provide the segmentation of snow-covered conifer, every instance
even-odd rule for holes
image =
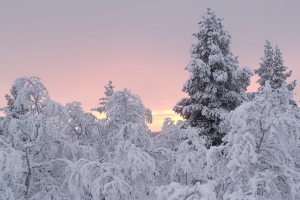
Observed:
[[[233,57],[229,46],[231,37],[228,32],[223,29],[222,20],[216,17],[213,11],[208,8],[207,12],[204,14],[203,19],[199,24],[199,31],[193,35],[199,40],[197,44],[192,45],[190,52],[191,54],[191,60],[186,69],[191,73],[182,90],[188,94],[190,98],[183,98],[177,103],[173,109],[176,113],[180,114],[191,126],[202,128],[202,135],[208,135],[211,145],[219,145],[223,136],[218,127],[221,120],[225,117],[227,113],[234,109],[241,104],[246,97],[245,91],[250,82],[250,78],[252,74],[249,68],[239,68],[237,58]]]
[[[105,91],[104,93],[105,95],[106,96],[99,99],[100,101],[100,107],[97,107],[90,110],[95,111],[96,111],[100,113],[105,112],[105,107],[110,97],[114,92],[114,87],[116,87],[112,85],[112,81],[110,80],[108,84],[105,87],[104,85]]]
[[[264,52],[264,56],[265,57],[261,58],[262,62],[260,65],[259,69],[254,70],[255,75],[256,73],[260,77],[258,81],[257,81],[261,86],[265,85],[265,82],[272,79],[273,75],[273,71],[274,55],[273,49],[269,41],[267,39],[266,42],[264,46],[265,47]]]
[[[264,52],[264,56],[262,59],[261,57],[262,63],[260,63],[260,67],[258,69],[254,70],[255,74],[258,74],[260,78],[257,82],[261,85],[260,88],[261,90],[267,80],[269,83],[273,89],[275,89],[280,88],[285,82],[286,84],[286,79],[291,76],[292,72],[293,71],[284,72],[288,69],[286,68],[288,67],[284,66],[283,61],[282,54],[277,45],[275,48],[275,52],[273,52],[273,48],[268,40],[266,40],[266,44],[264,45],[265,49]],[[294,80],[287,86],[290,91],[292,91],[296,85],[296,81]]]
[[[291,76],[292,72],[293,71],[291,71],[284,73],[287,69],[287,68],[283,63],[282,54],[277,45],[275,48],[274,62],[273,67],[273,76],[271,81],[270,82],[272,88],[276,89],[280,87],[285,83],[287,78]],[[288,88],[292,91],[293,90],[295,86],[293,82]]]

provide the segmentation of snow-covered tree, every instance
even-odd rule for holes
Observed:
[[[210,144],[215,145],[221,144],[223,135],[220,131],[218,126],[227,113],[234,109],[241,104],[246,97],[245,91],[250,82],[250,78],[253,74],[248,67],[239,68],[237,58],[233,57],[229,46],[230,44],[231,36],[223,29],[222,20],[216,17],[213,11],[208,8],[207,12],[204,14],[203,19],[199,24],[199,31],[193,35],[199,40],[197,44],[192,45],[190,52],[191,54],[191,60],[186,68],[191,73],[182,90],[188,94],[190,98],[183,98],[177,103],[173,109],[176,113],[180,114],[191,126],[201,128],[201,134],[209,136]]]
[[[157,177],[157,183],[160,184],[169,184],[171,181],[171,171],[173,166],[176,153],[174,152],[178,149],[179,145],[182,141],[180,137],[180,133],[181,121],[180,121],[176,124],[173,122],[175,121],[170,118],[166,118],[164,121],[161,132],[154,138],[154,140],[156,148],[151,151],[151,155],[155,160],[157,168],[159,174]]]
[[[174,163],[175,157],[175,152],[169,149],[170,148],[159,147],[155,147],[150,153],[151,157],[154,158],[156,164],[156,168],[158,172],[157,176],[156,177],[156,185],[169,184],[171,181],[171,171]]]
[[[43,154],[46,152],[43,152],[44,145],[48,138],[44,136],[46,132],[55,134],[46,120],[50,117],[57,117],[57,114],[61,107],[56,103],[50,100],[49,96],[46,89],[37,77],[32,77],[28,78],[24,77],[16,80],[11,90],[11,95],[5,95],[9,105],[4,109],[6,113],[5,117],[1,122],[1,128],[4,132],[3,135],[6,141],[10,141],[11,146],[22,156],[23,175],[20,180],[19,183],[24,185],[23,192],[24,197],[28,198],[38,191],[39,187],[34,182],[41,180],[42,177],[38,177],[36,172],[40,170],[40,162],[45,161]]]
[[[193,186],[183,186],[178,183],[174,182],[173,182],[166,186],[162,186],[156,189],[155,192],[158,196],[158,200],[194,200],[198,199],[203,200],[217,200],[212,184],[208,183],[209,184],[201,184],[198,182]]]
[[[132,188],[132,192],[134,197],[138,197],[145,193],[149,193],[155,184],[155,177],[159,174],[156,170],[156,166],[155,161],[149,154],[128,140],[124,141],[120,141],[116,147],[113,163],[118,166],[125,178],[125,180]]]
[[[282,54],[277,45],[275,48],[275,52],[273,52],[273,48],[268,40],[266,40],[266,44],[264,45],[265,49],[264,52],[264,56],[262,59],[261,57],[262,63],[260,63],[260,67],[258,69],[254,70],[255,74],[258,74],[260,78],[257,82],[261,85],[260,88],[261,90],[267,80],[269,83],[273,89],[275,89],[280,88],[285,82],[286,84],[286,79],[291,76],[292,72],[293,71],[284,72],[288,69],[286,68],[288,67],[284,66],[283,61]],[[288,88],[291,92],[295,88],[296,84],[295,80],[288,84]]]
[[[69,165],[66,169],[67,172],[69,172],[69,177],[68,182],[70,190],[74,198],[72,199],[80,200],[84,199],[91,200],[131,200],[133,197],[133,191],[129,184],[125,182],[122,178],[123,176],[119,169],[110,164],[106,163],[102,163],[95,161],[90,161],[85,159],[81,159],[76,162]]]
[[[101,130],[96,127],[96,131],[103,132],[99,135],[104,135],[107,139],[106,143],[108,147],[107,151],[114,151],[114,147],[121,141],[130,140],[134,144],[144,149],[148,149],[153,146],[153,141],[150,137],[150,131],[146,123],[152,123],[152,118],[151,109],[145,108],[139,96],[133,94],[126,88],[122,91],[117,91],[112,93],[108,100],[102,108],[101,106],[101,113],[106,113],[106,119],[104,119],[105,125]]]
[[[74,143],[70,135],[64,132],[67,123],[71,122],[70,117],[64,121],[64,112],[63,106],[51,100],[46,89],[37,77],[24,77],[16,80],[11,90],[11,95],[5,95],[9,105],[3,109],[6,115],[1,121],[0,126],[3,133],[1,137],[22,157],[22,174],[17,181],[22,191],[18,191],[19,197],[13,197],[16,199],[42,199],[46,200],[51,199],[65,199],[64,191],[61,181],[66,164],[59,164],[54,160],[61,159],[66,163],[70,161],[76,162],[80,158],[85,157],[89,158],[94,157],[93,152],[91,148],[80,145],[78,141]]]
[[[154,146],[153,140],[150,136],[150,131],[146,123],[152,123],[152,117],[151,110],[144,107],[139,96],[133,94],[127,89],[112,92],[112,87],[108,87],[106,87],[106,95],[105,102],[98,111],[106,114],[106,119],[101,121],[101,126],[96,126],[93,130],[106,138],[104,139],[106,148],[105,154],[102,159],[103,162],[107,162],[117,166],[124,175],[124,179],[133,189],[132,194],[136,197],[140,196],[141,194],[149,192],[155,183],[155,177],[157,173],[155,160],[150,155],[151,150],[153,150]]]
[[[99,99],[100,101],[99,105],[101,106],[91,109],[92,111],[96,111],[100,113],[105,112],[105,107],[110,97],[114,92],[114,87],[116,87],[112,85],[112,81],[110,80],[108,84],[105,87],[104,85],[105,91],[104,93],[105,95],[106,96]]]
[[[205,163],[206,153],[205,140],[203,137],[199,137],[199,134],[196,128],[189,127],[181,131],[182,136],[181,137],[186,139],[181,142],[175,155],[175,161],[171,171],[171,178],[172,180],[185,185],[191,184],[195,184],[197,182],[203,182],[205,179],[204,169]]]
[[[254,70],[254,73],[258,75],[260,77],[258,81],[257,81],[261,86],[265,85],[265,82],[272,79],[273,74],[273,70],[274,54],[273,49],[269,41],[267,39],[266,42],[264,46],[265,47],[264,52],[264,56],[265,57],[261,58],[262,62],[260,65],[259,69]]]
[[[227,151],[226,156],[228,160],[227,168],[229,176],[228,177],[229,183],[225,192],[223,198],[232,200],[243,199],[298,199],[300,196],[300,168],[296,165],[297,161],[296,156],[299,152],[300,120],[299,110],[294,108],[289,102],[292,94],[285,83],[280,87],[274,90],[267,80],[264,86],[257,94],[253,101],[243,104],[230,114],[224,124],[224,129],[229,129],[229,133],[224,139]]]
[[[62,124],[63,122],[63,127],[62,132],[63,132],[71,137],[71,138],[76,139],[81,143],[86,145],[90,142],[92,142],[88,140],[94,139],[90,137],[92,137],[92,124],[96,121],[96,117],[90,113],[86,113],[81,106],[81,102],[74,102],[70,103],[67,103],[64,107],[60,115],[60,120]]]
[[[217,199],[223,199],[225,191],[227,191],[228,186],[230,185],[229,173],[229,169],[226,167],[229,161],[227,157],[228,153],[227,154],[228,148],[225,146],[222,145],[218,146],[214,146],[207,150],[206,155],[205,168],[205,172],[204,172],[208,181],[213,183],[213,185],[215,193]]]
[[[273,76],[270,82],[272,88],[276,89],[280,87],[285,83],[287,78],[291,76],[292,72],[293,71],[289,71],[285,73],[284,73],[287,69],[287,68],[283,63],[282,54],[277,45],[275,48],[274,62],[273,69]],[[296,82],[295,80],[288,84],[288,88],[291,92],[293,90],[296,84]]]
[[[7,142],[5,141],[3,137],[0,136],[0,199],[7,200],[14,200],[22,195],[23,187],[23,185],[19,184],[18,181],[20,180],[22,171],[23,171],[22,164],[22,155],[16,150]]]
[[[179,123],[175,124],[174,120],[173,120],[170,118],[165,118],[163,124],[162,129],[160,132],[154,139],[156,146],[159,147],[167,148],[173,151],[175,151],[178,147],[181,141],[180,134],[181,123],[179,120]]]

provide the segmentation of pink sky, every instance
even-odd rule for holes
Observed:
[[[2,1],[0,8],[0,66],[1,72],[0,97],[0,106],[6,106],[4,96],[9,90],[13,82],[17,77],[28,76],[39,76],[48,90],[53,100],[64,104],[75,100],[80,101],[86,111],[98,105],[98,99],[103,96],[104,87],[110,79],[118,90],[125,87],[131,89],[133,93],[139,95],[143,101],[144,105],[153,111],[154,123],[150,127],[152,131],[159,131],[164,117],[180,118],[171,111],[178,100],[187,95],[180,90],[190,74],[184,70],[190,59],[189,50],[191,44],[197,42],[191,34],[197,31],[198,23],[207,7],[211,7],[220,18],[225,18],[224,27],[232,35],[232,43],[231,48],[234,55],[239,57],[240,66],[248,66],[252,69],[258,68],[260,59],[263,55],[263,47],[265,39],[269,39],[272,45],[278,45],[282,52],[285,63],[293,72],[291,80],[296,79],[300,73],[298,66],[300,62],[298,54],[300,29],[300,23],[299,1],[259,0],[248,1],[232,0],[225,1],[189,0],[160,0],[142,1],[138,0],[94,1],[64,0],[42,1],[30,0],[26,1]],[[254,92],[256,88],[254,77],[249,90]],[[300,94],[300,87],[296,86],[295,93]],[[296,95],[294,99],[300,101],[300,96]]]

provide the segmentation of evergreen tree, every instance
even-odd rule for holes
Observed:
[[[253,71],[256,75],[257,73],[260,78],[257,82],[258,83],[262,86],[264,86],[266,81],[272,79],[272,75],[273,67],[272,67],[274,60],[274,54],[273,49],[269,41],[267,40],[266,39],[266,44],[264,45],[265,49],[264,52],[264,56],[262,59],[261,57],[262,63],[260,63],[260,68]]]
[[[273,72],[273,76],[270,83],[272,87],[272,88],[276,89],[281,87],[284,82],[285,82],[287,78],[291,76],[292,72],[293,71],[290,71],[286,73],[284,73],[287,69],[287,68],[283,63],[282,54],[277,45],[275,49],[274,59]],[[293,87],[289,89],[293,90],[295,88]]]
[[[231,38],[227,31],[223,30],[222,20],[217,17],[208,7],[207,11],[203,17],[203,21],[199,22],[200,30],[193,35],[199,40],[197,44],[192,45],[190,52],[192,59],[186,68],[191,74],[189,78],[184,85],[182,90],[188,94],[190,98],[183,98],[176,104],[173,110],[187,120],[188,124],[194,127],[199,127],[202,135],[208,135],[210,144],[214,145],[218,145],[222,142],[221,139],[224,135],[220,133],[218,126],[220,122],[226,116],[228,112],[234,109],[241,104],[246,97],[245,91],[250,82],[250,77],[253,73],[247,68],[239,68],[237,58],[233,57],[229,46]]]
[[[99,105],[101,106],[94,108],[91,109],[91,111],[96,111],[100,113],[105,112],[105,107],[107,103],[108,102],[110,97],[112,96],[114,92],[114,87],[116,87],[112,85],[112,81],[110,80],[108,84],[105,87],[104,85],[105,91],[104,93],[105,95],[106,96],[99,99],[100,101]]]
[[[262,59],[261,57],[262,63],[260,63],[260,67],[258,69],[254,70],[255,74],[258,74],[260,78],[257,82],[261,85],[260,89],[258,90],[261,90],[264,85],[267,80],[270,84],[273,89],[277,89],[281,87],[286,81],[287,78],[291,76],[292,72],[293,71],[284,72],[288,69],[285,65],[284,67],[283,61],[282,54],[278,46],[276,46],[275,51],[276,52],[273,52],[273,48],[268,40],[266,40],[266,44],[264,45],[265,49],[264,52],[264,56]],[[294,89],[296,85],[296,81],[295,80],[288,84],[287,86],[290,91]]]

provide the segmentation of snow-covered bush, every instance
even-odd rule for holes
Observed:
[[[197,183],[193,186],[183,186],[178,183],[174,182],[173,182],[166,186],[162,186],[160,187],[155,189],[155,193],[157,194],[158,198],[158,200],[194,200],[198,199],[203,200],[217,200],[214,191],[213,192],[214,187],[212,187],[210,183],[204,184]]]

